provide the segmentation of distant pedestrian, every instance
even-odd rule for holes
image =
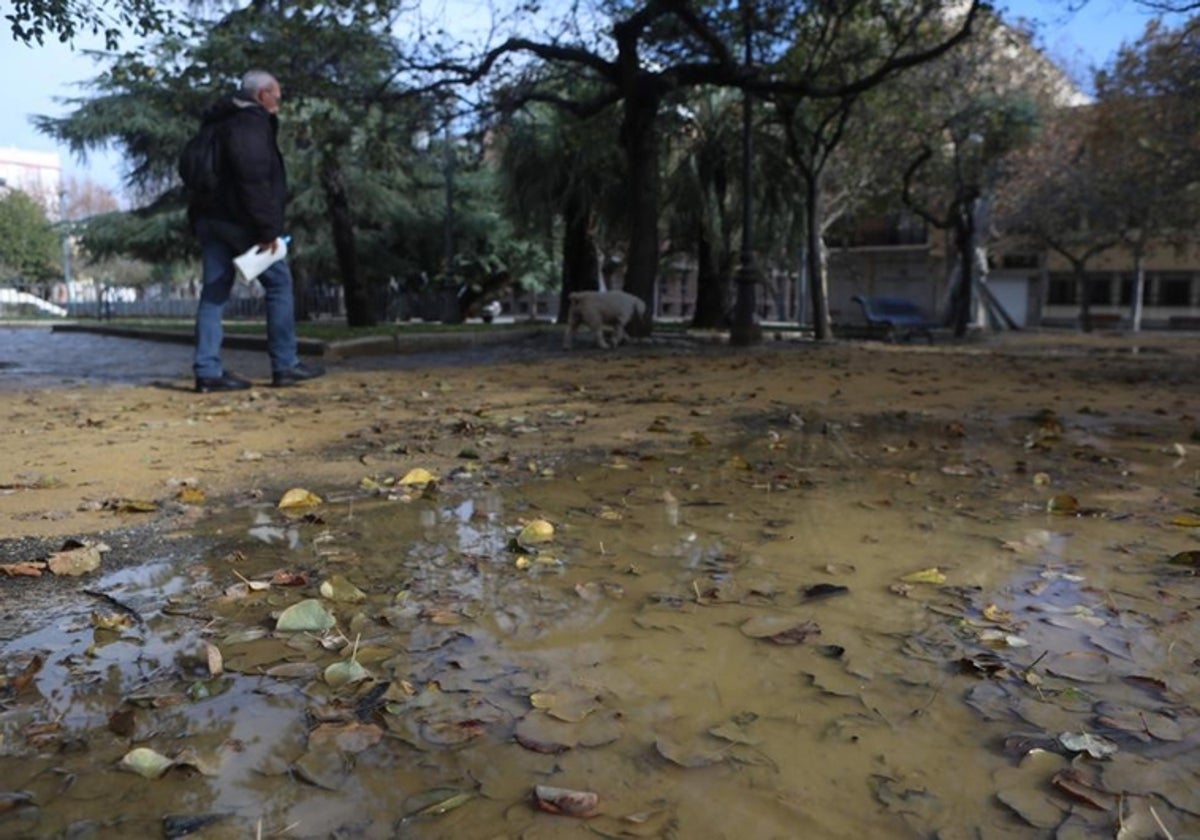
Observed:
[[[243,76],[239,91],[222,97],[205,112],[203,122],[215,124],[215,190],[210,194],[194,193],[189,203],[188,217],[202,250],[202,286],[196,315],[194,369],[196,392],[243,390],[252,383],[223,369],[220,354],[223,337],[222,316],[235,280],[234,258],[253,247],[274,253],[281,245],[288,192],[284,163],[277,142],[281,88],[275,77],[266,71],[252,70]],[[266,299],[267,347],[271,362],[273,386],[289,386],[325,374],[322,367],[298,361],[292,277],[286,259],[275,262],[259,276]]]

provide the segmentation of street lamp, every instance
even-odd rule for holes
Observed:
[[[744,346],[760,343],[762,339],[762,329],[755,319],[756,297],[756,288],[759,276],[754,257],[752,239],[753,226],[752,173],[753,149],[752,126],[752,96],[748,89],[743,89],[742,150],[743,230],[739,269],[736,275],[736,298],[733,321],[730,334],[730,344]],[[751,16],[750,0],[740,0],[743,24],[745,65],[748,73],[752,65]]]

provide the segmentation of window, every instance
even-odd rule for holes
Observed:
[[[1121,279],[1119,299],[1119,304],[1123,306],[1131,306],[1133,298],[1135,278],[1131,276],[1123,276]],[[1151,293],[1152,285],[1147,275],[1143,290],[1142,302],[1147,305],[1151,303]]]
[[[1112,303],[1112,284],[1107,277],[1087,277],[1088,300],[1090,304],[1097,305],[1107,305]]]
[[[1073,304],[1077,303],[1075,278],[1071,275],[1053,274],[1049,277],[1047,300],[1048,305],[1062,305]]]
[[[1169,275],[1161,275],[1159,283],[1159,304],[1163,306],[1178,307],[1188,307],[1191,303],[1191,280],[1187,275],[1173,274]]]
[[[1037,254],[1004,254],[1001,259],[1001,267],[1004,269],[1026,269],[1030,270],[1038,268],[1039,263]]]

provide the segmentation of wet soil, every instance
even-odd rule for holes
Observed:
[[[0,699],[0,836],[345,837],[989,837],[1186,836],[1200,831],[1197,773],[1196,535],[1196,352],[1187,342],[1036,339],[929,348],[862,345],[769,347],[747,352],[641,348],[402,372],[346,367],[302,390],[195,396],[135,388],[28,392],[6,403],[20,472],[61,478],[14,481],[3,501],[10,564],[82,534],[111,544],[99,571],[81,578],[0,579],[7,606]],[[280,630],[280,614],[299,603],[319,620],[312,630]],[[80,458],[44,465],[53,432],[72,439]],[[152,748],[168,765],[152,780],[124,767]],[[289,487],[316,492],[320,505],[279,508]],[[520,537],[532,521],[551,523],[549,540]],[[437,482],[402,483],[419,466]]]

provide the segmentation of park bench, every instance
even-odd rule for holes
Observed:
[[[926,340],[933,343],[933,329],[939,326],[936,322],[930,321],[916,304],[904,298],[855,295],[852,300],[860,305],[865,319],[872,333],[888,341],[909,340],[915,335],[923,336]]]

